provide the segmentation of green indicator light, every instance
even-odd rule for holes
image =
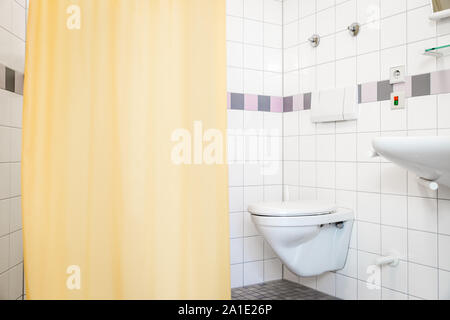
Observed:
[[[394,106],[399,106],[399,98],[400,97],[396,96],[394,98]]]

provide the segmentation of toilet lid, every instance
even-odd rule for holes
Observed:
[[[268,202],[255,204],[249,206],[248,211],[252,214],[260,216],[279,217],[289,217],[308,216],[325,215],[335,213],[337,209],[336,205],[322,202],[318,201],[292,201],[288,202]]]

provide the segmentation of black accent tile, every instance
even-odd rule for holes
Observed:
[[[245,98],[244,94],[231,93],[231,109],[234,110],[244,110],[245,102]]]
[[[388,80],[384,81],[382,81],[378,82],[377,87],[377,101],[383,101],[390,100],[391,98],[391,94],[393,91],[393,85],[389,83],[391,82]]]
[[[304,110],[310,110],[311,108],[312,93],[308,93],[304,94]]]
[[[5,89],[8,91],[15,92],[15,71],[6,67],[5,72]]]
[[[258,96],[258,110],[261,111],[266,112],[270,112],[271,108],[270,109],[271,101],[270,96],[260,96],[262,95]]]
[[[285,97],[283,100],[283,111],[286,112],[293,112],[293,96],[289,97]]]
[[[429,73],[425,74],[413,76],[412,77],[412,96],[414,97],[430,95],[431,91],[431,75],[432,74]]]

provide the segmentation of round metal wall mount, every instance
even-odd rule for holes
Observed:
[[[356,23],[354,23],[348,27],[348,29],[352,36],[354,36],[354,37],[358,35],[360,31],[360,27],[361,28],[360,24],[355,22]]]
[[[311,36],[308,40],[310,43],[313,48],[314,46],[314,48],[319,46],[320,42],[320,36],[317,34],[313,34],[315,35]]]

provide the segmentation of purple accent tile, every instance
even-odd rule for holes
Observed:
[[[293,111],[298,111],[299,109],[299,95],[294,95],[293,98]]]
[[[256,95],[246,94],[245,97],[245,110],[250,111],[258,111],[258,96]]]
[[[271,97],[271,106],[270,111],[273,112],[282,113],[283,111],[283,98],[281,97]]]
[[[294,111],[298,111],[303,110],[304,106],[304,102],[303,95],[301,94],[297,95],[296,94],[293,98],[293,109]]]
[[[378,82],[372,82],[370,83],[362,84],[361,91],[361,103],[376,102],[378,97]]]
[[[294,100],[293,96],[289,96],[291,97],[285,97],[283,100],[283,112],[292,112],[293,110],[293,100]]]
[[[412,97],[412,78],[411,76],[407,76],[405,80],[405,96],[408,98]]]
[[[299,104],[299,111],[303,110],[305,109],[305,105],[304,102],[305,104],[304,94],[300,94],[299,96],[298,94]]]
[[[440,71],[431,73],[431,81],[430,79],[431,87],[431,94],[435,94],[450,93],[450,70],[442,70],[444,71]]]

